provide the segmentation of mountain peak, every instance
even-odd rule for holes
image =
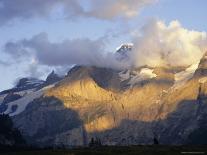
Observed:
[[[131,50],[132,52],[133,44],[131,43],[125,43],[127,44],[122,44],[117,48],[116,49],[117,59],[120,60],[125,60],[129,58],[129,55],[128,55]]]
[[[57,75],[53,69],[52,72],[47,76],[46,81],[47,86],[48,84],[52,84],[56,82],[61,80],[62,79],[58,74]]]
[[[116,48],[116,52],[117,51],[125,49],[130,49],[131,50],[133,46],[133,43],[124,43],[126,44],[121,44],[120,46]]]

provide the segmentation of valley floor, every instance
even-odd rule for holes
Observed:
[[[4,153],[0,153],[2,155],[173,155],[192,154],[207,154],[207,146],[133,146],[125,147],[119,146],[121,147],[110,147],[92,148],[88,148],[65,150],[42,150],[22,151],[16,151]]]

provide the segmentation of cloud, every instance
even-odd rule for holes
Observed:
[[[8,63],[1,60],[0,61],[0,65],[5,66],[9,65],[8,64]]]
[[[198,62],[204,53],[207,49],[207,36],[206,32],[201,32],[187,29],[182,27],[182,26],[177,20],[170,22],[168,26],[162,21],[157,20],[153,20],[146,24],[139,32],[136,36],[133,41],[134,45],[133,51],[131,54],[131,63],[136,66],[148,65],[151,66],[161,66],[165,65],[178,66],[184,66],[193,64]]]
[[[91,9],[86,13],[90,16],[91,16],[104,19],[110,19],[110,20],[117,17],[123,17],[127,19],[137,16],[140,10],[141,9],[146,6],[156,1],[154,0],[106,0],[102,1],[98,0],[92,0]]]
[[[201,32],[187,29],[182,27],[182,25],[177,21],[171,21],[168,26],[162,21],[154,20],[147,23],[134,35],[133,42],[134,46],[132,51],[129,54],[129,59],[122,61],[117,60],[116,54],[106,51],[104,39],[91,40],[86,38],[69,40],[65,40],[61,42],[51,42],[46,33],[41,33],[32,37],[31,39],[24,39],[14,42],[8,42],[5,46],[5,52],[15,61],[29,61],[34,60],[39,65],[64,68],[75,64],[82,65],[86,65],[119,69],[125,69],[133,66],[137,67],[145,65],[152,66],[164,66],[168,65],[173,66],[187,66],[198,62],[207,49],[207,36],[206,32]]]
[[[54,12],[59,12],[63,17],[67,17],[66,19],[81,17],[92,17],[102,19],[110,20],[117,17],[131,18],[137,15],[141,8],[145,6],[150,4],[157,0],[103,0],[105,1],[99,0],[87,0],[89,1],[81,0],[0,0],[0,25],[2,25],[18,19],[24,20],[33,18],[37,17],[46,18],[54,15]],[[86,9],[87,5],[89,7]]]
[[[25,60],[30,61],[35,59],[36,63],[43,65],[50,66],[67,66],[75,64],[82,65],[91,65],[103,67],[117,66],[118,67],[119,65],[112,53],[105,52],[104,41],[101,39],[96,40],[84,39],[64,40],[64,41],[57,43],[52,42],[48,39],[48,35],[45,33],[41,33],[34,36],[30,39],[26,39],[20,40],[16,42],[10,42],[6,43],[5,47],[5,51],[14,61]]]
[[[7,42],[5,45],[4,49],[6,50],[7,54],[9,54],[12,58],[13,59],[18,62],[19,61],[21,61],[23,57],[26,57],[30,55],[29,51],[27,50],[23,44],[21,44],[18,42],[14,43],[16,42]]]
[[[16,19],[29,19],[35,17],[47,17],[54,11],[58,9],[59,9],[62,5],[66,11],[67,9],[67,13],[71,12],[71,14],[81,14],[82,10],[82,9],[78,1],[74,0],[60,0],[62,1],[56,0],[0,0],[0,24],[3,24]]]
[[[33,57],[30,62],[29,63],[28,65],[27,63],[27,67],[25,71],[25,74],[29,77],[44,78],[42,79],[46,78],[44,76],[52,70],[50,69],[46,66],[41,66],[43,65],[39,64],[38,63]]]

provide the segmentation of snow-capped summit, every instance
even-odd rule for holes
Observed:
[[[130,49],[131,50],[133,46],[133,43],[124,43],[126,44],[121,44],[120,46],[116,48],[116,52],[117,51],[125,49]]]
[[[129,55],[128,55],[131,50],[132,52],[133,44],[131,43],[127,43],[125,44],[121,44],[118,48],[117,46],[116,51],[117,59],[120,60],[125,60],[129,58]]]

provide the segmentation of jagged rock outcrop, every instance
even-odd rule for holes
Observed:
[[[61,80],[62,78],[57,74],[53,71],[47,76],[45,83],[45,85],[48,85],[53,84]]]

